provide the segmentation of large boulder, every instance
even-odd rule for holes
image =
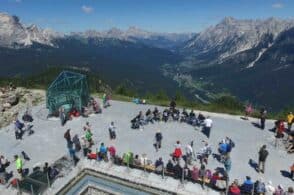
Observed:
[[[12,94],[4,100],[6,101],[4,102],[8,103],[13,106],[14,104],[15,106],[18,102],[19,98],[16,94]]]

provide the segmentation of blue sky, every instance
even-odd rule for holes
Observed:
[[[294,14],[294,0],[0,0],[0,12],[6,12],[12,15],[16,15],[20,17],[21,21],[27,24],[35,24],[44,28],[48,27],[58,31],[66,32],[77,31],[83,31],[89,29],[103,30],[115,27],[125,29],[131,26],[136,26],[150,31],[167,32],[198,32],[211,25],[215,24],[226,16],[231,16],[240,19],[250,19],[274,17],[285,18],[293,18]]]

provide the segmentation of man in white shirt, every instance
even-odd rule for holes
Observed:
[[[187,144],[185,148],[186,158],[186,160],[185,160],[187,164],[191,164],[193,153],[193,149],[191,145],[189,144]]]
[[[211,118],[209,116],[204,120],[204,124],[203,133],[207,136],[208,140],[210,136],[210,131],[212,127],[213,122]]]
[[[111,123],[108,130],[109,130],[109,135],[111,140],[116,139],[116,127],[114,126],[114,122],[111,122]]]

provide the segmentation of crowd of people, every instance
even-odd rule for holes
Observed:
[[[143,130],[143,126],[148,124],[151,123],[163,121],[164,122],[173,121],[177,121],[182,123],[186,123],[193,126],[203,127],[203,132],[209,139],[213,122],[210,116],[205,117],[202,113],[199,113],[197,117],[196,113],[192,109],[189,113],[184,107],[181,113],[180,110],[176,108],[176,103],[173,99],[173,101],[171,101],[169,109],[165,109],[161,112],[159,111],[157,107],[156,106],[152,112],[150,108],[146,110],[145,115],[141,110],[131,121],[131,128],[134,129],[138,129]]]
[[[267,193],[277,195],[289,195],[294,192],[292,186],[287,189],[280,185],[274,187],[270,181],[266,183],[261,178],[254,182],[250,176],[246,176],[244,182],[239,183],[237,179],[230,183],[230,172],[232,165],[231,153],[236,144],[231,138],[226,137],[219,142],[219,146],[217,151],[213,151],[208,141],[203,141],[203,147],[198,151],[194,151],[192,141],[183,147],[180,141],[177,141],[174,146],[174,150],[170,153],[170,158],[166,164],[161,156],[154,163],[147,158],[147,154],[134,154],[130,151],[125,153],[120,157],[117,153],[116,147],[112,144],[107,147],[104,142],[99,143],[99,148],[96,148],[97,144],[93,139],[93,132],[90,123],[86,122],[80,137],[76,133],[72,138],[71,129],[67,129],[64,135],[68,152],[75,166],[80,160],[78,156],[84,156],[84,158],[93,159],[100,161],[110,161],[115,164],[142,169],[166,176],[171,176],[182,181],[190,181],[200,183],[202,187],[208,186],[219,191],[232,195],[247,194],[263,194]],[[200,113],[197,116],[193,110],[189,112],[184,108],[181,113],[176,107],[176,103],[173,99],[170,104],[170,107],[160,112],[156,106],[152,112],[149,108],[144,115],[142,111],[131,121],[131,127],[135,129],[142,129],[144,125],[161,121],[165,122],[172,121],[176,121],[198,127],[202,126],[204,134],[209,138],[213,122],[211,118]],[[293,113],[289,113],[286,120],[278,120],[275,124],[276,141],[288,134],[285,144],[286,149],[289,153],[293,153],[293,136],[292,125],[294,121]],[[23,123],[16,119],[15,124],[15,133],[16,139],[21,139],[25,131],[31,130],[30,126],[33,118],[27,111],[22,118]],[[266,160],[269,155],[266,145],[263,145],[258,152],[258,164],[256,168],[258,172],[265,173]],[[2,156],[0,158],[0,179],[4,178],[8,180],[11,176],[5,170],[11,163]],[[156,152],[160,151],[164,137],[161,131],[157,130],[154,136],[155,141],[153,144]],[[22,178],[26,174],[23,168],[23,160],[19,155],[15,155],[15,162],[17,171]],[[50,167],[46,161],[42,171],[47,172],[52,179],[57,176],[59,172],[55,167]],[[211,155],[223,164],[223,168],[218,167],[213,170],[207,168]],[[109,140],[117,140],[116,127],[113,121],[108,128]],[[260,112],[260,128],[265,130],[265,121],[267,117],[267,111],[263,108]],[[95,113],[102,113],[101,106],[92,98],[88,106],[92,107]],[[103,108],[110,106],[110,97],[105,94],[103,94]],[[246,120],[252,114],[253,110],[251,104],[245,111]],[[289,171],[289,176],[294,182],[294,162]],[[60,116],[62,125],[65,125],[66,116],[61,116]],[[73,109],[68,116],[78,116]],[[29,160],[26,154],[22,154],[24,160]],[[287,122],[287,131],[284,123]],[[77,155],[78,152],[83,155]],[[65,113],[61,111],[61,115]]]
[[[89,115],[94,114],[98,114],[102,113],[102,107],[105,109],[106,108],[110,106],[111,106],[110,101],[111,100],[110,95],[108,95],[104,93],[102,97],[102,106],[98,103],[98,101],[91,97],[87,105],[82,107],[81,113],[73,106],[68,113],[66,110],[63,105],[59,108],[58,112],[62,127],[63,126],[64,126],[67,121],[70,120],[75,117],[79,117],[80,115],[84,117],[89,117]]]

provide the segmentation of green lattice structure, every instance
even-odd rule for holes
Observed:
[[[49,110],[49,114],[53,114],[58,113],[59,108],[62,106],[65,108],[66,113],[70,111],[72,108],[76,108],[77,110],[81,112],[83,106],[86,106],[90,98],[88,85],[86,76],[81,74],[68,71],[62,71],[59,75],[48,88],[46,96],[47,98],[46,102],[46,106]]]

